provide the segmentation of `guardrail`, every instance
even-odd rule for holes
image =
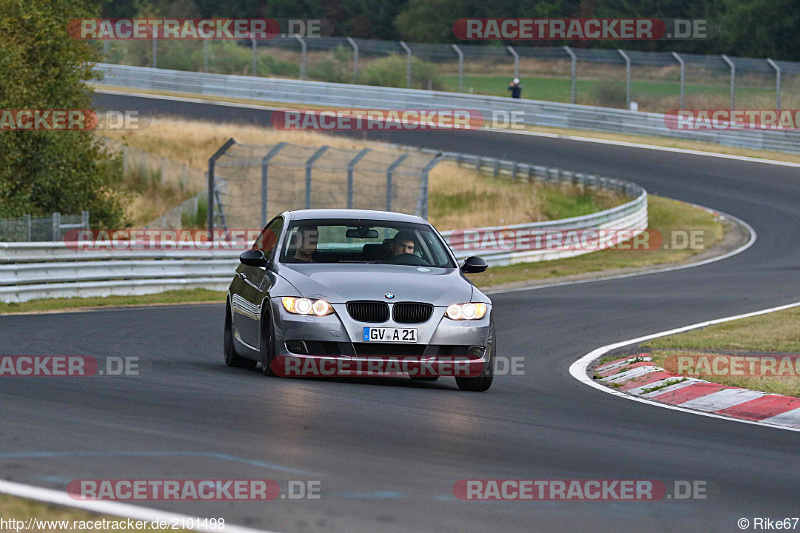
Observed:
[[[98,64],[97,69],[104,73],[103,85],[162,91],[174,91],[214,96],[280,103],[350,108],[409,109],[466,109],[479,111],[486,117],[493,117],[494,112],[520,112],[523,125],[568,128],[637,135],[653,135],[679,139],[708,142],[729,146],[778,151],[800,154],[800,132],[755,130],[713,131],[677,130],[668,128],[663,114],[638,112],[606,108],[489,96],[346,84],[190,72],[106,64]]]
[[[147,294],[176,289],[203,288],[222,291],[227,289],[237,265],[240,252],[250,247],[250,243],[220,242],[206,250],[201,249],[194,243],[177,243],[161,249],[145,249],[126,246],[122,249],[113,249],[111,242],[85,243],[49,242],[17,243],[0,243],[0,301],[21,302],[34,299]],[[633,236],[647,228],[647,192],[637,184],[616,179],[515,162],[455,153],[441,153],[442,157],[518,181],[534,179],[546,182],[571,184],[591,188],[608,188],[628,195],[632,200],[614,208],[587,215],[565,219],[497,227],[474,229],[479,232],[510,230],[629,230]],[[591,249],[535,249],[523,250],[489,249],[483,244],[477,249],[462,249],[464,230],[442,232],[460,261],[471,255],[481,255],[492,266],[556,259],[588,253]],[[606,243],[596,249],[602,249],[612,243]]]

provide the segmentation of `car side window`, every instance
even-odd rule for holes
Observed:
[[[253,245],[253,249],[261,250],[267,259],[272,259],[275,250],[284,224],[283,218],[279,216],[272,220],[261,233]]]

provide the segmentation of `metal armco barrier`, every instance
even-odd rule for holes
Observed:
[[[21,302],[35,299],[148,294],[177,289],[202,288],[225,291],[231,281],[241,252],[252,243],[218,243],[219,249],[202,250],[191,243],[177,243],[167,249],[112,249],[108,243],[74,245],[63,242],[35,242],[31,243],[0,243],[0,301]],[[633,235],[647,229],[647,193],[642,187],[626,181],[558,169],[456,153],[436,153],[442,157],[514,180],[534,179],[545,182],[571,184],[592,188],[605,188],[624,193],[634,199],[614,208],[587,215],[565,219],[489,228],[476,228],[481,232],[506,230],[580,230],[599,229],[632,230]],[[442,231],[443,237],[452,243],[459,262],[472,255],[480,255],[492,266],[557,259],[587,253],[592,250],[570,250],[544,249],[509,251],[504,249],[488,250],[464,250],[450,241],[463,231]]]
[[[488,122],[497,117],[497,113],[502,113],[498,120],[509,120],[508,112],[521,112],[521,121],[524,125],[579,129],[636,135],[652,135],[680,139],[714,143],[729,146],[778,151],[790,153],[800,153],[800,131],[765,131],[759,130],[709,131],[676,130],[667,128],[663,114],[638,112],[606,108],[489,96],[359,85],[201,73],[105,64],[98,64],[97,69],[105,74],[101,83],[105,85],[163,91],[174,91],[213,96],[305,105],[324,105],[343,108],[412,109],[466,109],[480,111]]]

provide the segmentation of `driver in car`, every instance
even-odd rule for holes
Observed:
[[[390,247],[393,257],[397,257],[403,254],[414,254],[415,244],[413,235],[410,231],[400,230],[394,237],[390,244]]]
[[[297,240],[297,248],[293,257],[293,261],[304,262],[311,262],[315,261],[315,254],[317,250],[317,246],[319,235],[317,226],[311,225],[305,225],[298,228],[295,237]]]

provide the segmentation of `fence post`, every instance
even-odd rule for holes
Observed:
[[[152,58],[153,68],[157,68],[157,41],[154,37],[152,40]]]
[[[306,179],[305,202],[305,209],[311,209],[311,196],[312,174],[312,169],[313,165],[330,147],[326,145],[317,150],[306,162]]]
[[[269,151],[262,160],[261,187],[261,199],[262,205],[261,214],[262,228],[266,226],[268,220],[267,216],[268,196],[268,166],[270,161],[288,142],[280,142]]]
[[[32,232],[31,215],[29,214],[25,214],[24,217],[26,223],[27,233],[27,241],[30,242],[32,238]]]
[[[353,49],[353,83],[357,82],[359,70],[358,66],[359,56],[359,49],[357,44],[349,35],[346,39]]]
[[[60,231],[60,221],[61,217],[60,213],[53,213],[52,218],[52,226],[53,242],[59,241]]]
[[[513,57],[514,59],[514,76],[515,78],[519,78],[519,56],[517,53],[511,46],[507,46],[506,48]]]
[[[409,46],[403,41],[399,41],[399,45],[403,48],[406,53],[407,57],[407,88],[411,88],[412,84],[412,52]]]
[[[109,40],[104,38],[103,43],[103,60],[104,62],[108,62],[109,48]]]
[[[570,57],[571,59],[571,88],[570,103],[575,105],[576,101],[576,66],[577,58],[576,56],[569,46],[563,46],[563,48]]]
[[[252,56],[252,76],[257,76],[257,40],[251,36]]]
[[[422,179],[420,191],[420,197],[418,201],[417,215],[427,220],[428,212],[428,192],[429,172],[443,159],[443,155],[440,151],[422,170]]]
[[[392,201],[392,182],[393,174],[395,170],[404,160],[410,156],[410,154],[403,154],[389,166],[387,171],[386,192],[386,211],[391,211]]]
[[[127,146],[123,146],[122,152],[123,158],[123,174],[126,174],[128,170],[129,165],[128,156],[128,148]]]
[[[629,56],[621,49],[617,50],[624,59],[626,63],[626,110],[631,110],[631,64]]]
[[[679,62],[680,68],[680,108],[682,111],[685,107],[685,64],[683,59],[677,53],[673,51],[672,54],[675,59]]]
[[[459,92],[463,94],[463,61],[464,57],[463,54],[456,44],[451,44],[453,50],[457,53],[459,62]]]
[[[203,43],[203,72],[208,72],[209,53],[209,49],[208,40],[204,38]]]
[[[208,179],[207,224],[210,235],[209,236],[210,241],[214,241],[214,236],[213,232],[214,228],[214,214],[215,192],[215,163],[236,141],[232,138],[231,138],[212,155],[208,162]]]
[[[347,208],[351,210],[353,202],[353,193],[354,171],[355,165],[372,150],[368,148],[364,148],[348,163],[347,172]]]
[[[773,60],[768,58],[767,61],[776,71],[776,110],[781,110],[781,69]]]
[[[90,229],[90,213],[87,211],[82,211],[81,215],[82,219],[81,224],[83,229],[88,230]]]
[[[723,54],[721,57],[728,64],[730,68],[730,109],[733,110],[735,109],[735,65],[728,57],[728,56]]]
[[[307,50],[307,46],[305,42],[302,37],[298,35],[294,35],[295,39],[300,43],[301,47],[301,56],[300,77],[301,81],[306,79],[306,72]]]

